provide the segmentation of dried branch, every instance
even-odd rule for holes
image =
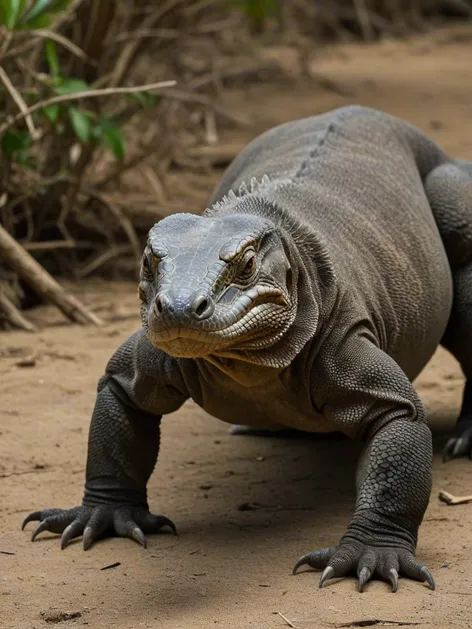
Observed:
[[[30,242],[22,243],[23,247],[28,251],[48,251],[56,249],[69,249],[77,247],[77,243],[72,240],[59,240],[55,241],[50,241]]]
[[[43,29],[39,29],[34,31],[34,35],[43,38],[52,40],[61,45],[68,50],[74,55],[79,58],[86,61],[92,62],[84,51],[78,46],[69,39],[59,33],[51,30]]]
[[[0,126],[0,137],[7,130],[13,126],[19,121],[36,111],[52,105],[84,98],[92,98],[104,96],[131,94],[142,92],[149,92],[174,86],[177,82],[171,80],[138,86],[128,87],[113,87],[78,92],[71,94],[67,94],[55,96],[43,101],[36,103],[15,116],[4,124]]]
[[[132,63],[136,56],[142,44],[142,39],[138,38],[126,43],[112,73],[111,82],[116,85],[122,82],[126,76]],[[146,30],[154,27],[157,22],[167,13],[186,0],[168,0],[144,19],[139,30]]]
[[[164,90],[164,96],[181,102],[194,103],[200,104],[210,108],[216,113],[234,123],[241,126],[247,126],[251,123],[247,118],[229,111],[221,105],[215,103],[208,97],[202,94],[192,93],[176,90],[169,90],[171,91]]]
[[[20,110],[22,117],[26,118],[26,123],[31,136],[36,140],[38,136],[38,132],[35,127],[29,110],[21,95],[11,82],[8,76],[1,65],[0,67],[0,79],[5,86],[8,91]]]
[[[12,326],[29,332],[33,332],[36,331],[36,327],[24,317],[18,309],[8,297],[5,292],[1,284],[0,286],[0,311]]]
[[[64,290],[38,262],[0,225],[0,257],[27,283],[40,295],[46,300],[54,304],[71,320],[82,324],[89,323],[99,326],[103,325],[101,319],[87,309],[75,298],[67,294]]]

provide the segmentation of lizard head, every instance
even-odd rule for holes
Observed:
[[[211,217],[186,214],[174,214],[162,220],[150,230],[141,265],[139,291],[142,323],[151,342],[157,347],[175,357],[196,358],[210,356],[231,356],[235,353],[267,348],[280,340],[295,318],[296,310],[289,250],[275,224],[265,218],[256,215],[236,214]]]

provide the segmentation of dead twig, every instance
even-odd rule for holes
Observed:
[[[216,113],[230,121],[240,126],[247,126],[251,123],[247,118],[229,111],[222,106],[214,102],[208,97],[204,95],[176,90],[166,91],[164,91],[164,96],[182,102],[200,104],[212,109]]]
[[[0,285],[0,312],[3,312],[5,317],[12,326],[29,332],[33,332],[36,331],[36,327],[24,317],[21,313],[5,293]]]
[[[112,87],[60,95],[52,97],[34,104],[15,116],[4,124],[0,126],[0,137],[7,130],[13,126],[19,121],[25,118],[34,112],[49,106],[55,104],[86,98],[94,98],[103,96],[132,94],[142,92],[150,92],[155,90],[164,89],[176,85],[176,81],[171,80],[138,86],[128,87]]]
[[[70,40],[61,34],[51,30],[45,29],[39,29],[34,31],[34,35],[45,39],[49,39],[59,44],[68,50],[74,55],[83,60],[87,60],[91,63],[94,63],[82,49]]]
[[[114,563],[107,565],[99,569],[102,571],[112,569],[117,567],[121,565],[121,562],[114,562]]]
[[[370,627],[380,625],[405,626],[417,626],[422,624],[418,622],[406,621],[399,621],[380,619],[366,619],[362,620],[353,621],[345,623],[337,624],[336,627],[341,628]]]
[[[34,139],[38,139],[38,132],[35,127],[31,116],[31,112],[28,111],[28,108],[21,95],[11,82],[8,76],[4,70],[2,66],[0,66],[0,79],[5,86],[8,91],[20,110],[22,117],[26,118],[26,123],[29,131],[31,135]]]
[[[122,82],[126,76],[142,44],[142,38],[138,38],[127,42],[124,46],[121,54],[116,63],[111,76],[111,83],[116,85]],[[185,1],[183,0],[169,0],[165,2],[143,20],[139,30],[144,30],[153,28],[164,15]]]
[[[464,504],[472,502],[472,495],[464,496],[455,496],[443,490],[439,491],[439,499],[443,502],[451,506],[455,505]]]
[[[112,201],[108,195],[95,191],[91,193],[91,198],[94,197],[105,205],[118,221],[129,240],[135,259],[138,270],[142,257],[142,251],[139,239],[133,226],[131,221],[126,217],[118,206]]]
[[[151,167],[144,166],[139,169],[142,174],[146,178],[150,185],[155,197],[158,204],[163,205],[168,201],[165,194],[164,188],[158,176]]]
[[[190,158],[203,159],[209,162],[213,166],[226,166],[244,149],[247,143],[243,142],[241,143],[224,144],[220,144],[215,146],[211,145],[205,145],[194,147],[187,149],[186,153]]]
[[[34,290],[46,300],[54,304],[71,320],[82,324],[91,323],[98,326],[104,325],[101,319],[84,307],[75,297],[68,295],[58,283],[4,228],[0,225],[0,257]]]
[[[365,0],[354,0],[354,4],[360,26],[363,34],[364,40],[368,41],[372,41],[374,36],[372,25],[370,20],[369,13],[366,7]]]
[[[77,243],[73,240],[59,240],[55,241],[50,241],[30,242],[22,243],[23,247],[28,251],[47,251],[57,249],[69,249],[77,247]]]
[[[77,270],[76,275],[79,279],[82,279],[89,275],[110,260],[119,256],[126,253],[129,253],[130,249],[130,245],[122,245],[120,246],[116,246],[109,249],[100,254],[90,262],[84,266]]]
[[[139,39],[152,38],[168,40],[175,40],[181,37],[181,33],[178,29],[156,28],[154,29],[139,29],[121,33],[113,36],[106,44],[109,45],[114,45],[118,43],[127,42],[134,39]]]
[[[296,625],[291,621],[284,615],[280,612],[277,612],[278,615],[285,621],[287,625],[293,629],[297,629]]]

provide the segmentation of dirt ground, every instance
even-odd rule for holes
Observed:
[[[44,534],[31,545],[28,531],[20,532],[20,522],[30,510],[54,506],[69,507],[78,504],[82,496],[87,434],[97,380],[115,347],[139,326],[136,286],[128,284],[108,286],[96,281],[74,288],[90,306],[110,321],[104,330],[71,326],[50,308],[37,309],[32,317],[44,327],[36,336],[17,332],[0,334],[0,628],[37,629],[59,623],[61,627],[198,629],[212,627],[266,629],[291,626],[302,629],[365,626],[472,627],[472,505],[448,507],[438,501],[439,488],[458,494],[472,494],[472,463],[464,459],[442,464],[439,455],[445,432],[452,426],[460,404],[462,378],[454,359],[440,350],[416,384],[430,414],[435,436],[434,489],[420,534],[418,557],[432,569],[438,586],[434,593],[423,584],[401,579],[398,594],[392,595],[384,582],[371,582],[361,596],[352,578],[331,582],[319,591],[319,574],[308,571],[291,577],[292,563],[306,551],[334,544],[342,534],[354,507],[353,478],[357,451],[351,442],[228,436],[226,425],[208,416],[191,403],[164,421],[160,461],[148,487],[152,509],[175,520],[181,536],[165,535],[150,537],[147,551],[127,539],[112,539],[97,544],[85,554],[76,542],[61,553],[56,535]],[[471,39],[438,36],[401,43],[334,47],[319,54],[312,68],[318,78],[329,78],[334,84],[322,88],[319,81],[301,78],[291,86],[262,85],[225,95],[226,102],[254,119],[250,130],[228,132],[228,138],[246,140],[271,125],[352,102],[378,107],[416,123],[455,156],[472,158],[471,107]],[[243,503],[259,503],[255,510],[240,510]]]

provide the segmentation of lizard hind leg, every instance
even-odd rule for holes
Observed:
[[[454,282],[454,296],[452,312],[445,335],[442,342],[443,346],[450,351],[460,364],[466,378],[461,409],[456,425],[450,437],[447,441],[443,453],[443,460],[464,456],[469,456],[472,460],[472,262],[465,267],[453,272]]]
[[[425,190],[448,257],[453,279],[453,304],[447,328],[441,343],[459,362],[466,378],[462,406],[456,426],[444,449],[443,456],[444,460],[466,455],[472,458],[472,162],[459,161],[445,164],[433,170],[427,177],[425,183]]]

